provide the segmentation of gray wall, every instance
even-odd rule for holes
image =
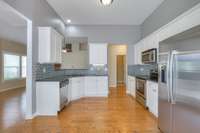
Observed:
[[[145,20],[141,27],[142,31],[142,37],[145,37],[151,33],[157,30],[171,21],[180,15],[194,6],[200,2],[200,0],[165,0],[149,17]]]
[[[27,41],[26,43],[27,38],[26,40],[27,37],[26,32],[27,34],[26,29],[27,29],[26,27],[16,26],[9,25],[9,24],[0,20],[0,38],[5,38],[3,39],[11,40],[16,42],[21,43],[25,45],[26,45]]]
[[[35,71],[35,67],[38,60],[38,26],[51,26],[57,29],[58,29],[58,31],[64,35],[65,31],[65,26],[63,22],[59,16],[57,14],[48,4],[45,0],[3,0],[6,2],[14,8],[25,16],[32,20],[33,24],[33,43],[32,54],[33,54],[32,58],[33,68],[33,82],[32,87],[33,87],[32,91],[33,95],[32,100],[33,101],[32,105],[33,105],[32,109],[32,113],[34,113],[36,110],[36,104],[35,83],[36,74]]]
[[[88,37],[88,41],[91,42],[105,42],[109,43],[126,44],[134,44],[140,39],[141,35],[141,31],[140,26],[108,26],[110,25],[105,26],[101,26],[95,25],[97,26],[67,26],[66,31],[66,36],[70,36],[75,37],[73,36],[84,37]]]
[[[88,37],[88,42],[91,43],[101,43],[118,44],[127,44],[128,46],[128,63],[129,65],[134,64],[134,60],[133,59],[134,55],[133,53],[134,49],[133,45],[141,39],[141,27],[139,26],[102,26],[98,25],[84,26],[75,26],[71,25],[66,27],[66,36],[77,37]]]

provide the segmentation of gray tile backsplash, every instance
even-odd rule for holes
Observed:
[[[36,80],[45,79],[45,78],[49,78],[57,76],[72,75],[108,75],[108,72],[107,65],[101,66],[96,66],[90,65],[89,69],[74,69],[58,70],[54,70],[54,64],[37,64],[36,67],[37,67],[36,74]]]
[[[152,70],[156,70],[157,69],[157,65],[156,64],[154,65],[129,65],[128,68],[128,74],[131,75],[150,75],[150,71]]]

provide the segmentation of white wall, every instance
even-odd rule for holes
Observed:
[[[108,26],[102,25],[98,25],[76,26],[70,25],[66,27],[66,36],[69,37],[88,37],[88,42],[91,43],[101,43],[120,44],[127,44],[128,46],[128,53],[127,55],[128,59],[128,63],[129,65],[134,64],[134,52],[133,54],[134,49],[133,45],[137,43],[141,38],[141,31],[140,26],[123,26],[117,25],[119,26],[114,26],[106,25]]]
[[[116,87],[117,85],[117,55],[127,55],[127,45],[108,45],[108,69],[109,73],[108,71],[109,77],[109,87]],[[126,68],[125,70],[127,70]]]

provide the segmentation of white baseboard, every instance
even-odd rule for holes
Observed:
[[[13,88],[0,89],[0,93],[7,91],[16,89],[26,87],[26,85],[22,85],[24,86],[12,87]]]

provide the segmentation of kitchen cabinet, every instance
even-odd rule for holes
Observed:
[[[136,96],[136,86],[135,83],[136,85],[135,77],[131,76],[128,76],[128,84],[127,93],[134,97]]]
[[[142,59],[141,54],[144,50],[145,49],[144,46],[144,41],[143,40],[139,42],[135,45],[135,64],[142,64]]]
[[[96,81],[97,91],[96,92],[97,96],[108,96],[108,77],[102,77],[104,76],[100,77],[102,76],[98,77],[97,77]]]
[[[67,84],[61,87],[60,86],[60,82],[53,82],[49,81],[51,82],[36,82],[36,114],[40,116],[56,116],[60,110],[61,110],[63,106],[68,103],[68,86]]]
[[[85,91],[85,96],[96,96],[96,86],[97,88],[96,81],[96,77],[91,77],[93,76],[89,77],[85,77],[85,89],[84,93]]]
[[[108,77],[106,76],[97,76],[93,77],[85,77],[85,96],[89,97],[98,96],[96,97],[101,96],[108,96]]]
[[[89,63],[91,64],[95,64],[93,65],[98,64],[107,64],[107,44],[89,44]]]
[[[84,97],[95,97],[104,96],[108,96],[108,77],[104,76],[88,76],[84,77],[80,77],[70,78],[69,81],[69,87],[70,101],[76,100],[81,98]]]
[[[149,111],[157,117],[158,117],[158,84],[155,82],[147,81],[147,103],[146,103],[149,110]]]
[[[55,30],[53,28],[49,27],[39,27],[39,49],[38,47],[39,55],[39,63],[61,63],[62,60],[61,59],[62,44],[64,43],[64,37]]]
[[[71,96],[70,100],[73,100],[71,101],[79,99],[84,96],[84,78],[82,77],[76,77],[74,78],[70,78],[70,86],[71,94],[70,98]]]
[[[135,57],[134,55],[135,59],[135,63],[133,64],[142,64],[142,52],[146,51],[147,50],[155,48],[158,49],[159,45],[158,39],[158,35],[157,34],[153,34],[145,38],[136,44],[134,48],[135,50],[134,49]]]

